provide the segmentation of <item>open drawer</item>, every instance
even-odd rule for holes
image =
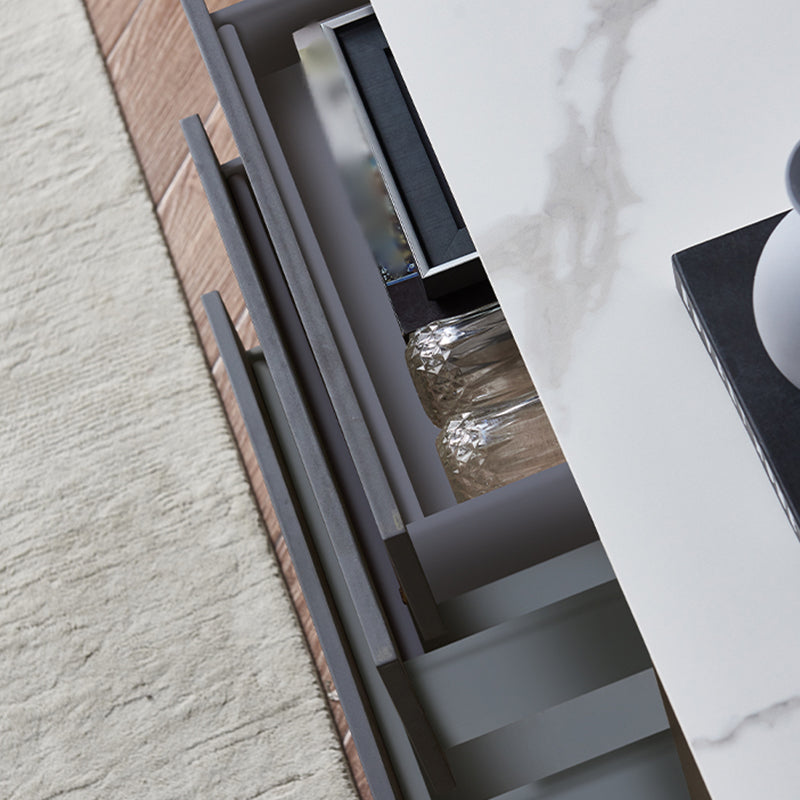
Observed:
[[[184,129],[260,341],[261,350],[244,354],[218,297],[206,298],[207,309],[375,797],[381,798],[604,797],[682,798],[688,797],[649,660],[566,464],[469,501],[456,505],[434,447],[435,430],[424,414],[405,366],[402,338],[382,283],[348,205],[307,94],[291,41],[293,29],[346,8],[340,3],[246,1],[210,16],[201,0],[183,0],[242,157],[220,167],[197,118],[184,121]]]

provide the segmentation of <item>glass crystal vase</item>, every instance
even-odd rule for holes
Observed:
[[[436,441],[438,452],[457,500],[461,502],[563,462],[564,457],[536,392],[529,392],[525,396],[457,415],[446,422]]]
[[[436,321],[422,327],[409,336],[406,352],[406,360],[424,409],[435,425],[440,428],[455,414],[478,405],[485,406],[530,393],[534,388],[499,305],[493,304],[468,313]]]

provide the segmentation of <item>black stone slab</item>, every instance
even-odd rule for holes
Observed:
[[[679,291],[745,425],[783,507],[796,533],[800,539],[800,393],[776,368],[764,349],[757,331],[752,304],[752,288],[758,260],[768,238],[785,214],[780,214],[682,251],[673,256],[673,266]]]

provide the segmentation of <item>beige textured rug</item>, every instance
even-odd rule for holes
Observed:
[[[353,798],[355,794],[303,638],[263,531],[191,324],[80,0],[0,1],[0,523],[0,798]]]

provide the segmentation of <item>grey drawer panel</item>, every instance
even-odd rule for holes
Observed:
[[[688,800],[688,795],[675,750],[674,740],[669,732],[662,732],[615,750],[570,769],[542,778],[497,796],[492,800]],[[471,800],[468,796],[462,800]]]
[[[335,404],[348,445],[354,450],[354,459],[375,512],[382,535],[388,536],[402,526],[400,515],[392,512],[385,498],[393,496],[375,450],[376,444],[382,448],[382,457],[389,470],[398,470],[393,464],[396,452],[391,433],[374,413],[371,422],[372,439],[362,421],[362,410],[356,398],[309,270],[310,262],[324,265],[324,259],[309,228],[302,236],[302,206],[282,158],[270,119],[263,105],[251,67],[243,49],[237,28],[228,23],[217,29],[201,0],[182,0],[230,125],[278,259],[284,270],[326,385]],[[403,506],[405,519],[419,516],[418,503],[400,469],[393,488]],[[332,315],[342,332],[339,340],[348,339],[344,313]],[[307,21],[313,20],[313,10],[320,4],[298,3],[298,9],[306,9]],[[350,373],[358,372],[358,355],[352,352],[348,365]],[[283,29],[285,38],[291,45],[291,34]]]
[[[253,321],[263,346],[269,349],[269,365],[261,355],[248,358],[250,380],[236,395],[257,394],[243,409],[248,427],[258,432],[266,426],[285,477],[266,470],[265,477],[269,491],[291,491],[321,561],[321,570],[333,586],[336,605],[346,624],[343,633],[324,628],[319,631],[321,641],[344,637],[351,643],[373,707],[383,705],[383,729],[390,731],[401,762],[408,762],[408,754],[402,751],[410,745],[433,792],[442,792],[452,786],[452,776],[404,668],[361,555],[304,397],[296,380],[292,364],[257,273],[246,234],[199,119],[184,120],[184,128],[220,226],[245,297],[259,299]],[[213,295],[206,299],[208,310],[217,317],[216,328],[229,335],[230,322]],[[237,348],[227,344],[226,351],[232,359]],[[257,440],[261,448],[268,446],[263,434]],[[258,413],[261,419],[247,419]]]
[[[593,542],[539,564],[466,592],[440,604],[439,608],[449,639],[460,639],[614,580],[615,576],[601,544]]]
[[[596,530],[566,464],[562,464],[408,524],[408,531],[425,569],[437,600],[441,602],[574,549],[597,541]]]
[[[450,748],[586,693],[623,679],[650,666],[650,659],[616,581],[612,581],[564,599],[413,659],[408,664],[418,695],[428,709],[432,724],[443,747]],[[655,702],[660,705],[660,695],[655,691]]]
[[[259,279],[241,223],[230,201],[220,170],[198,118],[184,120],[184,128],[193,156],[218,219],[225,222],[223,236],[262,347],[269,355],[271,372],[275,377],[275,390],[295,441],[317,505],[327,513],[326,522],[352,596],[361,604],[362,622],[377,665],[395,658],[395,647],[381,611],[375,600],[372,585],[353,537],[350,533],[350,523],[343,507],[304,397],[296,381],[292,364],[270,310],[270,304]]]
[[[438,613],[409,536],[403,529],[384,540],[380,535],[377,524],[352,459],[299,318],[263,225],[246,177],[240,168],[227,176],[227,183],[239,214],[266,294],[303,393],[306,398],[324,449],[344,499],[366,561],[402,655],[407,658],[421,650],[421,642],[409,612],[409,605],[416,611],[417,623],[426,640],[441,637],[442,629]],[[409,604],[404,603],[398,584],[398,574]],[[426,608],[435,612],[426,616]]]
[[[464,788],[459,800],[486,800],[505,790],[511,790],[585,764],[612,752],[668,730],[668,725],[652,670],[645,671],[601,688],[454,748],[450,752],[451,763],[460,785]],[[672,781],[673,792],[669,800],[688,800],[687,790]],[[617,797],[634,798],[638,796],[625,792]],[[648,793],[639,796],[651,800],[653,794]]]
[[[227,24],[217,32],[203,3],[185,0],[184,5],[226,112],[273,248],[303,322],[311,349],[328,392],[381,536],[392,543],[388,551],[401,557],[403,569],[399,574],[414,617],[424,641],[435,641],[441,634],[441,624],[427,583],[407,539],[404,518],[393,493],[400,488],[400,501],[406,506],[405,516],[418,513],[418,505],[397,457],[394,441],[359,357],[343,312],[333,313],[333,324],[341,328],[339,339],[350,341],[351,355],[346,366],[308,270],[305,253],[294,230],[300,226],[297,213],[291,218],[283,198],[296,193],[284,162],[276,156],[279,178],[283,185],[283,195],[264,154],[264,138],[273,150],[277,146],[268,116],[259,100],[260,108],[253,108],[255,98],[247,105],[244,94],[259,96],[235,29]],[[311,229],[303,239],[313,258],[325,265]],[[255,321],[258,312],[258,301],[245,293],[245,300]],[[360,405],[351,383],[351,376],[363,386]],[[253,115],[260,118],[258,130],[253,122]],[[239,74],[235,74],[226,47]],[[296,206],[299,200],[293,196],[289,200]],[[362,403],[369,418],[366,425]],[[389,473],[395,475],[390,487]]]
[[[293,368],[269,310],[270,305],[261,276],[269,269],[275,281],[280,280],[280,268],[273,249],[247,190],[234,175],[230,177],[242,208],[235,208],[218,163],[198,118],[190,118],[182,122],[187,140],[220,229],[257,334],[263,347],[271,353],[274,346],[279,371],[290,374]],[[443,631],[438,611],[412,544],[390,495],[385,494],[369,503],[368,487],[361,485],[372,512],[380,503],[384,516],[393,516],[398,523],[392,533],[384,539],[391,548],[386,552],[401,561],[402,568],[396,571],[423,641],[434,641],[441,637]],[[394,611],[396,633],[411,651],[415,648],[411,642],[416,636],[401,619],[407,612],[405,606],[398,608],[395,579],[390,568],[383,573],[384,582],[382,588],[385,600]],[[314,425],[305,411],[305,398],[301,398],[300,405],[289,405],[289,413],[297,416],[299,430],[312,430]],[[308,372],[316,372],[319,362],[309,354],[305,366]],[[381,466],[377,459],[371,460],[374,481],[379,481]],[[326,389],[321,388],[314,392],[321,403]],[[351,425],[362,417],[355,411],[350,414]],[[255,263],[255,257],[260,254],[262,258],[261,268]],[[330,430],[331,438],[340,434],[336,431]],[[336,421],[328,421],[329,426],[336,427]],[[375,524],[379,530],[380,521],[374,517]],[[323,455],[317,454],[318,461],[324,461]],[[317,419],[316,424],[321,425],[325,420]],[[312,450],[318,446],[312,442]]]
[[[280,459],[273,444],[273,436],[266,421],[265,409],[246,357],[219,294],[204,296],[204,305],[239,405],[291,557],[335,683],[370,784],[376,797],[391,799],[400,797],[392,767],[383,747],[381,735],[376,726],[370,704],[332,596],[308,538],[305,522],[296,505],[295,493],[289,488]]]

